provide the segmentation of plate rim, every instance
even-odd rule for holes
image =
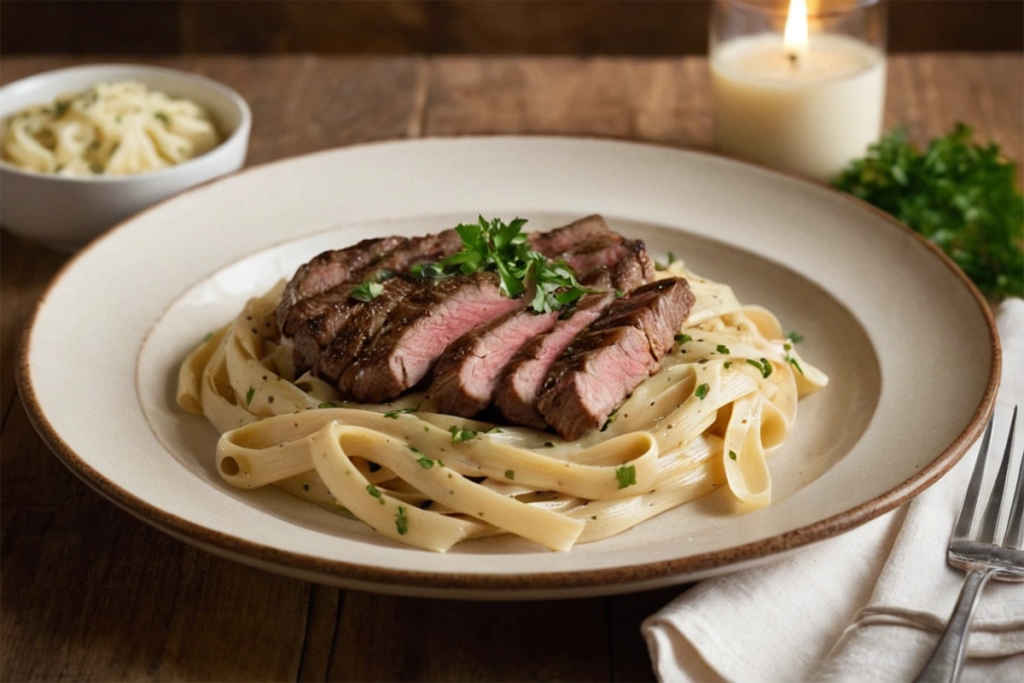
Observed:
[[[31,424],[56,457],[90,488],[139,519],[186,542],[250,565],[284,574],[314,574],[321,583],[394,593],[417,593],[482,591],[507,593],[499,598],[512,598],[515,591],[553,592],[607,588],[623,591],[680,575],[690,575],[748,561],[776,556],[844,533],[901,506],[936,482],[958,462],[980,435],[995,404],[1002,364],[1002,352],[993,311],[978,289],[941,249],[887,213],[858,198],[794,174],[785,173],[718,154],[648,142],[585,136],[545,135],[459,135],[358,143],[282,158],[252,166],[189,189],[152,206],[118,224],[77,252],[58,270],[37,301],[23,331],[16,356],[14,372],[18,392]],[[332,560],[282,549],[232,535],[183,519],[158,507],[104,477],[83,458],[58,433],[48,419],[33,386],[30,362],[32,334],[50,294],[85,255],[141,216],[210,185],[279,164],[360,148],[445,142],[510,141],[538,138],[555,141],[592,142],[639,147],[723,160],[751,170],[791,179],[837,196],[875,215],[912,238],[940,261],[970,293],[986,324],[992,358],[985,389],[977,408],[963,431],[946,449],[903,483],[855,507],[784,533],[719,550],[663,560],[601,568],[519,574],[492,574],[418,571]]]

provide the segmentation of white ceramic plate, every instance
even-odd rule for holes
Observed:
[[[336,585],[404,594],[480,598],[560,597],[630,591],[702,578],[763,562],[854,527],[910,499],[948,470],[977,436],[992,405],[999,370],[999,349],[993,321],[983,300],[946,258],[907,229],[866,206],[825,188],[718,157],[631,143],[552,138],[465,138],[380,144],[331,151],[270,164],[191,191],[130,220],[79,254],[57,277],[36,312],[19,364],[19,386],[33,421],[58,456],[87,483],[138,517],[206,550],[274,571]],[[737,515],[724,490],[660,516],[616,537],[554,554],[522,540],[503,538],[467,542],[444,556],[399,546],[361,526],[276,490],[240,491],[220,481],[212,464],[216,434],[204,420],[176,409],[172,393],[179,361],[208,332],[231,318],[243,302],[321,251],[373,235],[435,232],[478,214],[528,217],[532,228],[548,228],[591,212],[602,212],[616,230],[646,240],[653,253],[675,252],[696,272],[732,284],[743,302],[765,304],[779,315],[785,328],[803,333],[802,355],[832,376],[829,388],[802,401],[795,434],[770,461],[776,500],[768,509]]]

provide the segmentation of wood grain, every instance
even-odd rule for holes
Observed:
[[[339,55],[481,54],[498,55],[655,55],[706,54],[710,0],[566,0],[481,2],[477,0],[377,0],[373,2],[321,2],[313,0],[235,0],[231,2],[190,2],[186,0],[158,0],[130,3],[113,0],[5,0],[0,5],[0,50],[4,55],[48,53],[146,55],[157,53],[210,54],[316,54]],[[1007,0],[888,0],[890,48],[893,52],[966,51],[1020,51],[1024,46],[1024,4]]]
[[[0,237],[0,393],[3,412],[0,465],[0,681],[239,680],[653,680],[653,674],[638,624],[681,591],[680,587],[610,598],[506,604],[413,599],[350,592],[280,577],[200,552],[135,520],[85,487],[52,456],[32,428],[13,388],[13,352],[39,295],[67,257],[3,233]],[[235,56],[145,58],[144,62],[197,71],[233,86],[247,98],[255,114],[249,164],[340,145],[413,136],[509,133],[615,137],[697,149],[712,148],[711,103],[706,63],[703,58],[351,58],[294,55],[251,58]],[[1010,158],[1024,159],[1024,58],[1020,55],[928,55],[891,58],[886,125],[904,124],[918,143],[944,133],[959,119],[975,126],[980,139],[996,141]],[[49,56],[4,59],[0,82],[75,63],[79,59]]]

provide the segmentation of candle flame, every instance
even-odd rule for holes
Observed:
[[[808,13],[806,0],[790,0],[784,35],[784,46],[787,54],[793,62],[807,54],[808,46]]]

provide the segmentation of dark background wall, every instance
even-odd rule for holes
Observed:
[[[690,54],[705,52],[710,0],[604,0],[496,1],[470,0],[329,2],[304,0],[134,0],[3,0],[0,4],[0,54],[38,54],[275,53],[298,52],[364,54],[604,54],[637,55]],[[947,51],[1024,51],[1024,0],[889,0],[890,52]]]

